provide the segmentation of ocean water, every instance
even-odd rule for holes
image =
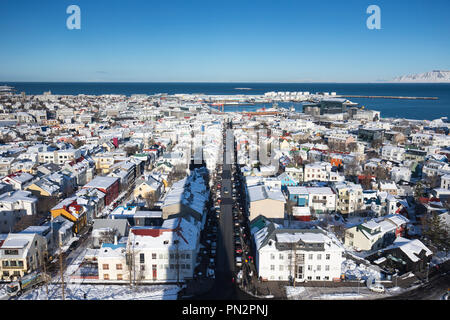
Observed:
[[[50,90],[53,94],[69,95],[86,94],[91,95],[114,94],[120,94],[129,96],[135,94],[150,94],[165,93],[169,94],[184,93],[198,93],[218,95],[249,94],[263,94],[270,91],[308,91],[312,93],[321,92],[335,92],[339,95],[404,96],[431,97],[438,97],[438,100],[412,100],[384,99],[350,98],[351,101],[358,103],[366,108],[380,111],[382,117],[397,117],[413,119],[425,119],[430,120],[442,117],[450,117],[450,84],[422,84],[384,83],[92,83],[28,83],[24,82],[16,83],[0,83],[0,85],[9,85],[15,88],[17,93],[24,92],[29,95],[37,95]],[[225,107],[225,111],[253,111],[264,106],[259,104],[254,106],[233,106]],[[295,106],[296,110],[301,111],[301,104],[291,104],[278,103],[283,107]],[[237,88],[248,88],[251,90],[243,90]],[[272,105],[265,105],[266,109]]]

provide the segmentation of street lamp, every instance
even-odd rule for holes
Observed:
[[[395,281],[396,285],[395,285],[397,288],[398,280],[398,271],[400,270],[396,269],[395,270]]]

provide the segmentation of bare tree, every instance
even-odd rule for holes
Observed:
[[[115,237],[117,234],[117,229],[115,228],[109,228],[99,232],[99,245],[101,245],[103,243],[114,243]]]
[[[358,162],[355,158],[353,161],[347,164],[346,165],[344,171],[345,175],[348,176],[354,176],[358,174],[359,173],[359,169],[360,167]]]
[[[158,198],[155,191],[151,192],[147,192],[144,196],[144,198],[146,202],[147,207],[151,209],[152,208],[153,208],[155,204],[158,200]]]
[[[382,180],[387,180],[389,177],[389,172],[386,168],[379,166],[375,169],[375,170],[374,174],[377,179],[377,181]]]
[[[436,175],[426,176],[425,182],[429,187],[433,189],[434,188],[439,187],[440,183],[440,176]]]

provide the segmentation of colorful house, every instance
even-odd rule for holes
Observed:
[[[115,177],[103,176],[98,176],[92,180],[87,184],[83,186],[83,189],[96,189],[105,193],[105,206],[107,206],[111,203],[118,197],[119,193],[119,178]]]
[[[61,216],[70,221],[74,223],[73,228],[74,233],[79,233],[86,226],[87,222],[86,208],[83,206],[77,203],[77,197],[70,197],[72,198],[67,198],[62,201],[50,210],[52,219]]]
[[[281,181],[281,187],[283,190],[286,189],[287,186],[296,186],[298,185],[298,181],[289,175],[288,173],[284,172],[277,177],[277,179]]]

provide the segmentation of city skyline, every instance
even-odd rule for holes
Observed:
[[[435,1],[432,5],[420,0],[390,2],[348,1],[344,4],[327,1],[316,4],[309,4],[290,1],[275,4],[264,1],[253,3],[228,2],[219,4],[201,1],[194,4],[180,1],[162,2],[135,1],[128,3],[117,1],[51,1],[44,3],[1,1],[0,11],[8,14],[0,21],[0,26],[5,32],[3,39],[4,49],[0,53],[0,82],[267,82],[271,83],[340,82],[352,83],[389,81],[398,76],[440,69],[449,70],[450,44],[445,40],[449,38],[450,22],[444,18],[450,6],[447,1]],[[81,8],[81,30],[70,30],[65,26],[69,15],[65,11],[73,3]],[[369,30],[365,23],[370,15],[366,11],[371,4],[379,5],[381,12],[381,30]]]

